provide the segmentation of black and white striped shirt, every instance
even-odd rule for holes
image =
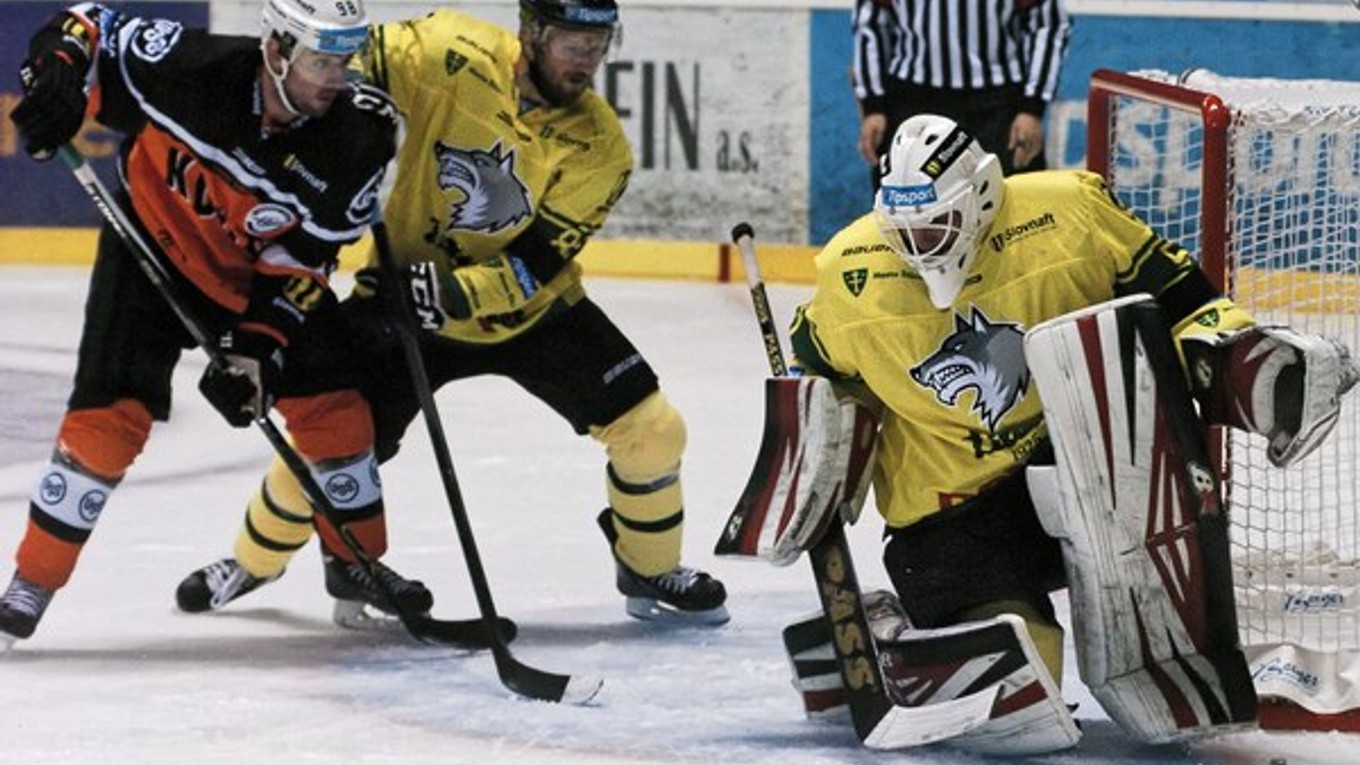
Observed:
[[[1071,30],[1071,19],[1061,0],[856,0],[853,23],[854,41],[853,81],[856,96],[867,113],[881,113],[891,79],[916,86],[952,90],[975,90],[1013,86],[1023,86],[1022,110],[1041,115],[1056,91],[1060,68]]]

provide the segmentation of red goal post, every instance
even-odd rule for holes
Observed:
[[[1199,69],[1180,76],[1155,71],[1128,73],[1100,70],[1091,77],[1088,105],[1088,168],[1106,178],[1117,197],[1164,235],[1191,250],[1226,292],[1263,322],[1334,336],[1360,351],[1360,83],[1223,77]],[[1241,637],[1262,702],[1261,724],[1268,728],[1360,731],[1360,439],[1360,414],[1354,394],[1345,401],[1340,424],[1323,447],[1297,465],[1282,471],[1267,464],[1262,438],[1229,431],[1217,436],[1232,531],[1235,591]]]

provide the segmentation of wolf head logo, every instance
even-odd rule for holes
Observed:
[[[997,424],[1026,390],[1030,377],[1023,350],[1023,333],[1018,324],[992,322],[974,306],[970,320],[955,314],[955,330],[930,357],[909,370],[912,379],[922,386],[934,391],[938,401],[947,406],[953,406],[961,393],[970,388],[977,392],[972,408],[991,431],[995,432]]]
[[[463,199],[450,205],[449,229],[460,229],[492,233],[516,224],[533,214],[527,188],[515,173],[515,155],[513,151],[505,152],[498,140],[489,150],[457,148],[437,141],[434,148],[439,170],[437,181],[442,190],[455,189],[463,194]]]

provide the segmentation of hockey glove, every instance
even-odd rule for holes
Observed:
[[[465,320],[509,313],[521,309],[541,286],[518,257],[506,255],[481,264],[452,268],[442,261],[432,261],[415,264],[409,267],[408,282],[415,310],[423,329],[438,330],[448,320]]]
[[[26,94],[11,114],[11,119],[25,140],[24,150],[39,161],[50,159],[57,148],[73,138],[82,126],[87,105],[87,98],[84,87],[90,60],[83,46],[74,38],[66,36],[20,69],[20,77]]]
[[[1236,427],[1268,437],[1267,457],[1276,467],[1287,467],[1313,452],[1334,428],[1340,415],[1341,398],[1360,380],[1360,372],[1345,345],[1323,336],[1297,333],[1283,327],[1260,326],[1235,332],[1187,338],[1183,345],[1191,375],[1192,391],[1201,403],[1210,422]]]
[[[225,365],[214,363],[209,365],[199,383],[200,391],[233,427],[247,427],[255,420],[266,415],[273,404],[272,390],[283,365],[283,354],[280,346],[276,340],[266,334],[238,329],[225,332],[219,339],[219,349],[224,353]]]

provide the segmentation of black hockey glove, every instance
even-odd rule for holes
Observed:
[[[57,148],[74,138],[83,123],[87,102],[84,86],[90,61],[85,49],[73,38],[64,37],[21,68],[20,75],[25,94],[18,106],[13,109],[11,118],[24,140],[24,150],[39,161],[50,159]]]
[[[247,427],[258,418],[265,416],[273,405],[272,389],[284,362],[280,345],[270,336],[238,328],[224,333],[219,339],[219,348],[224,354],[226,365],[209,364],[198,386],[205,397],[233,427]]]

